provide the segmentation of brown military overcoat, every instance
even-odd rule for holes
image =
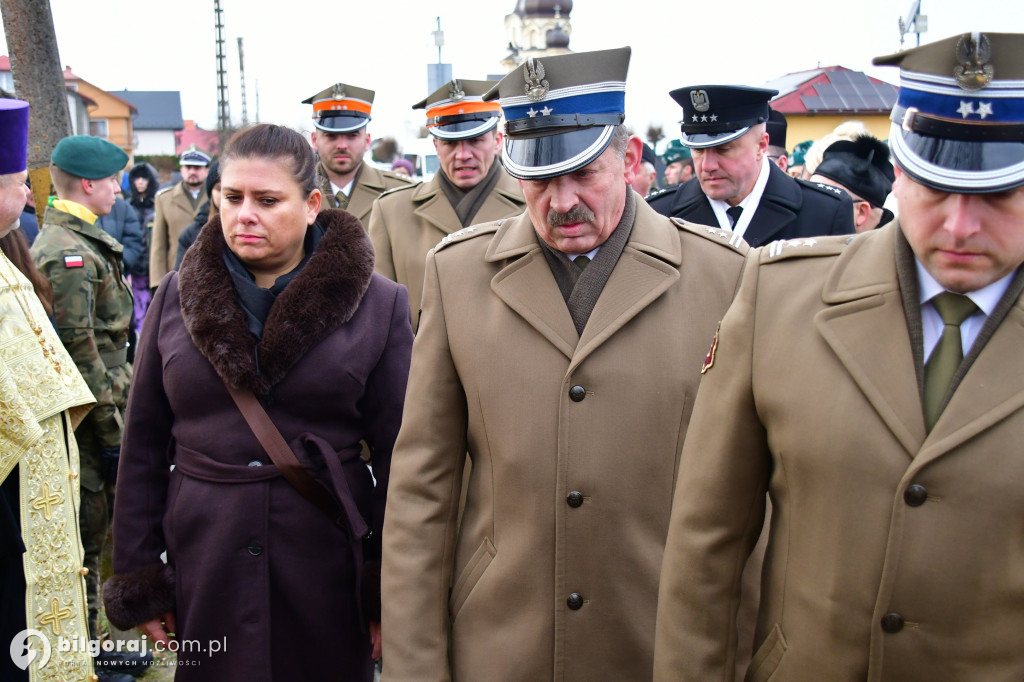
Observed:
[[[369,220],[369,233],[376,252],[376,271],[408,288],[414,330],[417,325],[423,286],[424,264],[427,252],[446,236],[460,229],[462,225],[440,185],[440,178],[436,175],[430,181],[397,191],[389,192],[376,201]],[[474,222],[483,223],[517,215],[525,211],[525,202],[518,182],[500,168],[501,177],[475,216]]]
[[[675,223],[658,215],[638,198],[633,231],[582,333],[578,336],[528,215],[467,228],[447,238],[427,256],[422,318],[415,344],[403,422],[394,455],[384,534],[383,583],[384,680],[396,681],[522,682],[651,679],[657,586],[678,458],[704,360],[717,326],[735,290],[743,259],[723,230]],[[461,529],[456,524],[467,451],[472,462]]]
[[[662,576],[656,646],[655,681],[731,680],[734,612],[743,560],[761,528],[764,490],[769,490],[773,504],[753,662],[747,680],[791,682],[1004,681],[1024,679],[1024,396],[1024,303],[1018,298],[983,346],[931,433],[926,432],[911,335],[896,266],[915,277],[912,255],[897,259],[898,224],[856,236],[789,241],[750,253],[740,292],[722,324],[714,366],[705,376],[683,452]]]
[[[381,170],[364,161],[362,165],[351,192],[346,210],[356,216],[366,230],[367,224],[374,201],[385,191],[405,186],[411,186],[411,181],[404,176],[388,171]],[[324,171],[322,165],[318,165],[318,185],[324,196],[324,208],[338,208],[338,203],[333,194],[331,184]]]
[[[154,199],[155,210],[150,247],[150,272],[149,281],[154,289],[164,275],[174,269],[178,245],[178,239],[181,233],[193,220],[198,210],[207,200],[205,184],[194,204],[182,181],[159,192]]]

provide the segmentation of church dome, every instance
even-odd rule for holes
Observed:
[[[519,0],[515,13],[524,18],[535,17],[553,17],[557,14],[566,18],[571,12],[573,3],[572,0]]]
[[[569,44],[570,37],[565,32],[560,24],[557,24],[555,28],[547,31],[546,34],[546,45],[548,49],[552,49],[556,48],[567,49]]]

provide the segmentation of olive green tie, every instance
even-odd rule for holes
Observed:
[[[344,192],[339,190],[336,194],[335,197],[338,202],[338,208],[343,209],[347,209],[349,198]]]
[[[590,264],[591,260],[590,258],[586,256],[581,255],[574,258],[573,262],[579,270],[583,271]]]
[[[969,297],[944,291],[932,299],[932,303],[944,323],[943,332],[925,367],[924,396],[924,410],[927,429],[931,430],[940,415],[940,408],[955,374],[963,359],[963,349],[960,328],[963,322],[978,309]]]

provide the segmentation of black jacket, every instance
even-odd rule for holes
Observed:
[[[755,213],[743,236],[752,248],[778,240],[854,233],[852,202],[846,194],[834,188],[791,178],[774,164],[770,164],[770,175]],[[719,227],[717,218],[696,177],[684,183],[647,196],[647,200],[650,206],[663,215],[680,218],[691,222]]]

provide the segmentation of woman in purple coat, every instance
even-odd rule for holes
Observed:
[[[114,515],[114,576],[103,587],[108,619],[120,627],[138,626],[153,642],[179,643],[177,680],[370,680],[379,640],[379,572],[380,540],[392,448],[399,428],[412,343],[406,288],[373,273],[374,251],[359,221],[343,210],[320,210],[313,153],[301,135],[286,128],[266,124],[247,128],[234,137],[221,157],[222,215],[211,218],[179,269],[160,282],[140,342],[127,412]],[[283,478],[239,411],[226,386],[254,393],[304,468],[329,492],[335,513],[325,513]],[[364,442],[370,455],[369,468],[360,455]]]

